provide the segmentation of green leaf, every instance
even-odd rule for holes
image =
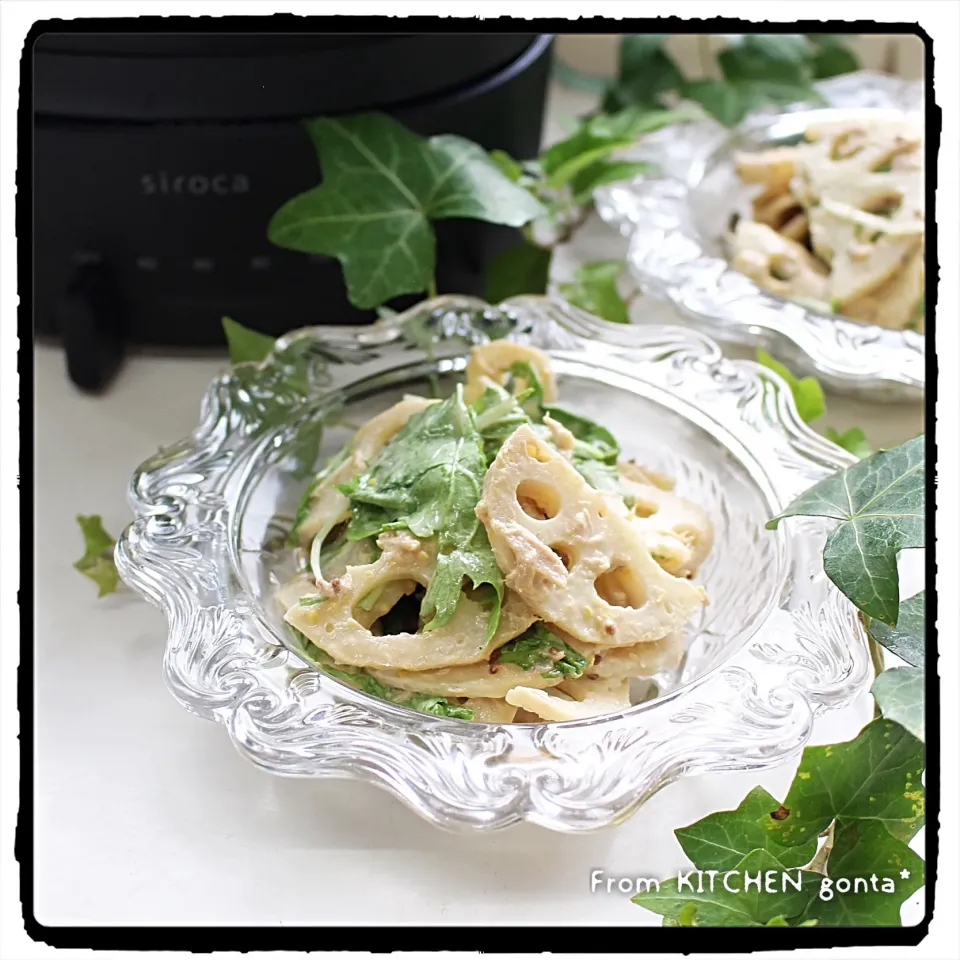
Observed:
[[[618,260],[605,260],[582,265],[577,269],[572,283],[560,284],[559,289],[562,296],[570,303],[611,322],[625,324],[630,322],[627,306],[617,287],[617,282],[623,271],[624,263]]]
[[[633,141],[667,126],[701,119],[694,110],[686,106],[668,109],[634,106],[610,113],[599,113],[589,118],[586,123],[587,130],[596,137],[614,140],[628,140]]]
[[[808,62],[810,51],[804,35],[794,34],[747,34],[739,38],[728,48],[720,52],[717,59],[726,81],[758,81],[762,83],[782,83],[808,87],[812,79],[812,72]]]
[[[767,849],[784,867],[801,867],[809,863],[816,853],[817,841],[815,834],[809,837],[809,842],[793,847],[784,847],[762,824],[762,820],[780,808],[781,804],[759,785],[749,793],[736,810],[714,813],[688,826],[676,830],[675,835],[688,858],[700,869],[732,870],[747,854],[756,849]]]
[[[435,572],[420,608],[428,629],[445,625],[453,616],[462,592],[464,578],[468,578],[476,589],[486,584],[493,588],[489,628],[490,636],[496,630],[503,593],[503,580],[485,533],[475,513],[487,464],[481,435],[459,385],[453,396],[412,416],[371,462],[365,472],[338,488],[351,499],[352,517],[348,535],[351,540],[363,539],[389,529],[408,529],[419,538],[437,537],[439,555]]]
[[[100,515],[83,516],[79,514],[76,518],[83,536],[85,551],[83,556],[73,564],[74,568],[95,582],[98,587],[98,598],[117,591],[120,579],[114,560],[114,551],[115,541],[104,529]]]
[[[574,435],[576,441],[572,453],[574,459],[580,458],[597,460],[615,465],[620,453],[619,443],[609,430],[584,416],[576,414],[554,405],[546,405],[543,410]]]
[[[290,628],[298,649],[306,660],[323,670],[327,674],[374,697],[429,714],[472,721],[474,715],[471,709],[450,703],[447,698],[425,694],[410,694],[382,683],[364,669],[352,666],[337,665],[327,652],[314,644],[302,633],[294,628]]]
[[[811,62],[812,73],[815,79],[824,79],[858,70],[860,65],[857,57],[847,44],[844,36],[831,34],[814,34],[806,36],[815,49]]]
[[[863,429],[856,427],[850,428],[841,434],[833,428],[828,427],[826,431],[827,438],[849,452],[861,459],[865,458],[874,452],[867,441]]]
[[[528,191],[510,181],[482,148],[463,138],[444,135],[424,140],[385,115],[369,113],[343,118],[320,118],[306,124],[317,148],[324,179],[318,186],[290,200],[273,215],[268,230],[271,241],[282,247],[338,257],[343,267],[349,300],[357,307],[373,309],[394,296],[427,291],[433,279],[435,264],[435,237],[429,221],[447,218],[467,218],[520,227],[542,213],[541,205]]]
[[[924,713],[924,671],[916,667],[899,667],[885,670],[877,676],[872,686],[871,691],[883,716],[898,723],[920,740],[925,740]]]
[[[807,843],[826,829],[833,820],[876,822],[902,841],[908,841],[924,823],[924,792],[921,780],[925,762],[924,744],[898,724],[880,717],[867,725],[854,740],[845,743],[804,749],[798,771],[778,816],[766,817],[760,821],[779,843],[793,846]]]
[[[579,678],[587,667],[587,660],[577,651],[538,622],[526,630],[523,634],[501,647],[496,654],[496,662],[516,664],[525,670],[538,670],[543,677],[550,678],[560,677]]]
[[[497,254],[490,263],[487,269],[484,297],[489,303],[496,304],[513,296],[524,294],[542,294],[546,292],[552,255],[552,250],[522,242]]]
[[[496,149],[489,151],[488,155],[493,162],[503,175],[507,177],[510,181],[516,183],[520,181],[523,175],[523,169],[519,162],[505,151]]]
[[[924,439],[922,435],[890,450],[879,451],[845,470],[825,478],[795,500],[782,514],[768,522],[768,528],[774,528],[783,518],[793,516],[825,516],[841,522],[827,537],[824,553],[824,569],[831,580],[862,611],[870,617],[892,625],[897,623],[899,596],[897,556],[901,549],[924,547]]]
[[[659,884],[659,888],[642,891],[632,898],[633,902],[680,924],[682,916],[685,925],[726,927],[763,925],[778,916],[795,917],[803,913],[819,885],[819,876],[794,868],[788,869],[766,849],[756,849],[747,854],[729,870],[712,877],[693,871]],[[798,891],[791,881],[798,880],[801,884]],[[772,889],[767,886],[768,875],[771,879]],[[691,911],[690,904],[696,904],[695,912]]]
[[[865,625],[869,634],[874,640],[911,665],[917,667],[923,667],[925,659],[925,590],[901,602],[896,625],[892,627],[878,620],[865,618]]]
[[[711,116],[724,126],[733,127],[740,123],[750,112],[770,104],[785,105],[815,99],[816,95],[812,88],[803,84],[758,80],[721,81],[708,79],[689,81],[681,88],[681,95],[700,104]]]
[[[597,161],[615,151],[631,145],[634,138],[629,135],[612,136],[608,134],[598,134],[591,131],[589,124],[583,124],[572,135],[554,144],[543,153],[540,159],[540,165],[548,186],[556,188],[570,183],[577,174]]]
[[[228,348],[231,363],[235,364],[247,362],[260,362],[268,356],[276,342],[275,338],[246,327],[228,317],[222,317],[222,325]]]
[[[586,204],[596,189],[603,185],[632,179],[638,175],[650,173],[656,170],[655,165],[642,161],[620,160],[598,160],[578,172],[572,179],[570,184],[573,195],[573,202],[578,205]]]
[[[819,418],[825,411],[825,398],[819,382],[813,377],[809,376],[799,379],[785,366],[761,349],[757,349],[757,359],[759,363],[777,373],[785,380],[791,391],[799,416],[805,423],[809,423]]]
[[[827,878],[821,879],[818,895],[810,900],[803,915],[805,921],[816,920],[820,926],[901,926],[900,911],[902,903],[924,884],[924,861],[902,839],[894,838],[881,822],[862,821],[848,822],[839,821],[836,826],[833,845],[827,865]],[[845,893],[837,882],[846,879],[850,888]]]
[[[464,720],[473,720],[473,711],[466,707],[450,703],[447,698],[421,694],[414,694],[401,702],[403,706],[436,716],[441,716]]]
[[[683,82],[683,75],[674,61],[663,48],[666,34],[629,34],[622,36],[620,50],[620,65],[618,78],[604,102],[604,109],[613,109],[630,105],[654,106],[663,93],[677,89]]]

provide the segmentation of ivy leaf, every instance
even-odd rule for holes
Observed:
[[[923,824],[924,794],[921,778],[925,763],[924,744],[898,724],[880,717],[864,727],[856,739],[845,743],[804,749],[797,774],[777,816],[768,816],[760,821],[779,843],[792,846],[804,844],[824,831],[834,819],[848,823],[855,821],[872,821],[882,826],[892,835],[907,842]]]
[[[758,80],[723,81],[708,79],[687,81],[681,89],[681,95],[700,104],[713,118],[726,127],[736,126],[752,111],[772,103],[784,105],[816,98],[812,88],[804,84]]]
[[[560,294],[570,303],[611,322],[625,324],[630,322],[627,306],[617,287],[617,282],[623,271],[624,263],[618,260],[606,260],[581,265],[575,273],[573,282],[559,285]]]
[[[663,48],[667,34],[630,34],[622,36],[620,48],[620,64],[618,78],[604,100],[604,110],[612,110],[631,105],[653,106],[657,104],[661,94],[678,88],[683,82],[683,75],[674,61]]]
[[[448,218],[467,218],[520,227],[543,212],[541,205],[529,192],[511,181],[481,147],[461,137],[443,135],[424,140],[384,114],[368,113],[344,118],[324,118],[308,121],[307,128],[317,148],[324,178],[318,186],[290,200],[273,215],[268,230],[270,240],[281,247],[338,257],[343,266],[349,300],[357,307],[373,309],[396,295],[425,292],[433,278],[435,265],[435,237],[429,221]]]
[[[554,144],[543,153],[540,159],[540,164],[547,186],[555,188],[561,187],[571,182],[576,175],[600,159],[619,149],[629,146],[633,143],[634,136],[624,133],[615,136],[608,132],[594,132],[589,123],[582,125],[570,136]]]
[[[911,665],[917,667],[923,667],[925,658],[925,590],[900,603],[896,627],[892,627],[878,620],[865,618],[865,625],[869,634],[874,640]]]
[[[914,667],[899,667],[885,670],[878,675],[872,686],[871,691],[883,716],[899,724],[920,740],[925,740],[924,711],[924,670]]]
[[[657,169],[655,165],[643,161],[621,160],[598,160],[578,172],[572,179],[570,184],[575,205],[583,205],[589,202],[594,191],[601,186],[608,184],[632,179],[639,175],[653,172]]]
[[[228,317],[224,316],[221,321],[228,348],[231,364],[237,364],[247,362],[259,362],[265,359],[274,347],[275,338],[246,327]]]
[[[836,826],[833,845],[827,865],[827,881],[821,881],[820,894],[810,900],[803,915],[805,921],[814,920],[825,926],[901,926],[900,909],[903,902],[924,884],[924,861],[902,840],[892,836],[882,823],[874,821],[840,822]],[[838,892],[835,884],[844,877],[850,884],[849,892]]]
[[[753,926],[764,925],[777,916],[794,917],[802,914],[820,882],[819,875],[794,869],[789,870],[766,849],[755,849],[737,862],[729,874],[701,878],[697,876],[673,879],[659,883],[659,888],[642,891],[631,898],[634,903],[681,924],[681,917],[686,921],[683,925],[708,926]],[[776,879],[776,892],[763,889],[767,871],[772,871]],[[799,891],[791,883],[780,880],[785,872],[793,880],[800,879]],[[760,874],[760,883],[751,883],[747,890],[746,877],[748,872],[752,878]],[[694,913],[689,904],[697,905]]]
[[[791,391],[799,416],[805,423],[809,423],[821,417],[825,411],[825,398],[819,382],[813,377],[809,376],[799,379],[784,365],[763,350],[757,349],[757,359],[760,364],[772,370],[781,376],[787,383]]]
[[[487,269],[484,297],[490,304],[496,304],[513,296],[524,294],[543,294],[547,288],[552,251],[526,242],[522,242],[498,253],[492,260]]]
[[[600,113],[589,118],[586,125],[589,132],[597,137],[615,140],[634,140],[668,126],[700,119],[699,115],[686,106],[669,109],[632,106],[613,113]]]
[[[901,549],[924,547],[924,439],[922,435],[890,450],[880,451],[852,466],[819,482],[795,500],[782,514],[768,522],[767,527],[772,529],[786,516],[822,516],[839,520],[840,524],[828,535],[824,551],[824,569],[831,580],[865,615],[891,625],[896,625],[899,605],[899,583],[897,569],[897,555]]]
[[[849,452],[861,459],[870,455],[873,451],[867,441],[863,429],[856,427],[850,428],[841,434],[833,428],[828,427],[826,431],[827,438]]]
[[[490,159],[500,171],[505,176],[512,182],[517,183],[520,181],[523,175],[523,169],[519,162],[505,151],[498,149],[489,151],[488,155]]]
[[[828,34],[806,35],[816,51],[810,61],[814,79],[824,79],[858,70],[860,66],[858,58],[846,43],[845,38],[840,35]]]
[[[714,813],[688,826],[676,830],[675,835],[688,858],[700,869],[732,870],[747,854],[756,849],[765,849],[785,867],[803,867],[813,859],[817,848],[816,836],[809,836],[809,842],[793,847],[785,847],[763,826],[762,821],[782,805],[759,785],[749,793],[736,810]]]
[[[724,77],[728,82],[747,81],[758,81],[764,83],[778,83],[808,87],[812,78],[812,72],[808,63],[809,49],[805,36],[797,34],[748,34],[734,38],[730,47],[722,51],[717,58]]]
[[[98,598],[117,591],[119,583],[119,576],[114,560],[114,551],[115,541],[104,529],[100,515],[83,516],[79,514],[76,518],[83,534],[85,549],[84,556],[73,564],[74,568],[95,582],[98,587]]]

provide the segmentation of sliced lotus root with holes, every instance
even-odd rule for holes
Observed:
[[[571,464],[525,424],[505,442],[484,479],[483,496],[477,508],[506,583],[542,620],[554,624],[581,641],[605,645],[626,645],[657,640],[678,629],[699,609],[706,598],[702,589],[664,571],[650,555],[638,525],[629,518],[621,500],[590,487]],[[523,503],[533,503],[536,509],[524,508]]]
[[[714,539],[712,524],[708,515],[701,507],[671,491],[666,491],[650,484],[639,483],[624,477],[621,481],[621,490],[633,498],[632,507],[628,507],[633,522],[640,527],[645,542],[655,560],[668,572],[679,577],[692,577],[712,548]]]
[[[677,631],[658,641],[619,647],[604,647],[576,642],[572,644],[578,652],[590,661],[590,665],[582,676],[585,680],[611,680],[638,677],[649,677],[678,667],[683,657],[685,642],[682,632]]]
[[[477,722],[498,723],[509,723],[513,722],[517,713],[517,708],[507,703],[504,699],[470,698],[464,702],[463,706],[473,712],[473,720]]]
[[[774,148],[762,151],[737,153],[735,160],[737,174],[744,183],[755,184],[762,184],[769,189],[786,189],[793,177],[796,157],[796,148]]]
[[[918,314],[918,305],[921,309],[924,290],[924,272],[923,251],[921,246],[908,261],[883,284],[871,293],[848,303],[845,307],[845,313],[850,317],[886,328],[901,329],[915,322],[922,331],[923,314]]]
[[[629,679],[608,682],[593,682],[589,688],[579,687],[573,688],[583,699],[577,699],[568,694],[558,694],[523,686],[517,687],[508,692],[505,699],[508,703],[548,721],[555,722],[584,719],[621,711],[629,707]],[[581,681],[568,681],[568,684],[579,684]]]
[[[545,403],[554,403],[557,397],[555,381],[548,355],[532,346],[504,340],[498,340],[473,347],[465,371],[464,398],[468,404],[483,395],[488,380],[503,385],[513,364],[520,362],[528,362],[538,374],[543,386],[543,398]],[[527,385],[520,383],[521,390]]]
[[[311,508],[297,530],[300,546],[308,548],[316,535],[322,531],[325,535],[350,516],[350,500],[336,488],[364,470],[373,458],[406,423],[411,416],[437,401],[415,396],[408,396],[365,423],[352,438],[348,456],[320,482],[311,494]]]
[[[798,297],[826,300],[828,283],[827,268],[799,244],[779,234],[766,225],[742,219],[737,225],[733,238],[733,256],[730,262],[734,269],[753,280],[761,287],[784,297]]]
[[[675,480],[665,474],[658,472],[629,460],[620,460],[618,464],[618,470],[623,477],[644,484],[653,485],[664,491],[672,491],[675,486]]]
[[[437,670],[412,671],[390,670],[370,670],[382,683],[405,690],[442,696],[492,698],[503,698],[510,689],[520,685],[541,688],[554,687],[564,679],[563,675],[548,678],[535,670],[527,670],[514,663],[497,663],[494,657],[494,662],[485,661]]]
[[[489,652],[519,635],[536,619],[516,595],[506,594],[496,633],[490,641],[486,640],[489,608],[465,595],[461,597],[453,618],[445,625],[434,629],[380,636],[364,625],[366,611],[360,609],[361,600],[397,581],[405,585],[409,581],[428,588],[436,565],[435,540],[421,541],[404,531],[381,534],[377,542],[383,552],[374,563],[347,568],[343,576],[330,581],[332,595],[324,602],[308,608],[299,603],[288,610],[285,619],[339,663],[362,667],[407,670],[430,670],[477,662],[488,656]]]

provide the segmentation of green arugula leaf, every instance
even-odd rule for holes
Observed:
[[[336,679],[377,698],[428,714],[472,721],[474,715],[472,710],[450,702],[447,698],[424,694],[410,694],[380,682],[363,668],[337,665],[326,651],[312,643],[303,633],[291,627],[296,647],[305,659]]]
[[[494,256],[487,269],[484,297],[490,304],[497,304],[513,296],[524,294],[542,294],[546,292],[552,255],[552,250],[536,246],[526,242],[522,242],[501,252]]]
[[[924,712],[924,671],[916,667],[898,667],[885,670],[877,676],[872,686],[871,691],[883,716],[899,724],[921,741],[925,739]]]
[[[102,518],[98,515],[84,516],[79,514],[76,518],[83,536],[85,551],[83,556],[73,564],[74,568],[95,582],[98,587],[98,599],[117,590],[120,580],[114,560],[114,548],[116,541],[103,529]]]
[[[268,356],[276,342],[275,338],[246,327],[228,317],[224,316],[221,321],[228,348],[231,364],[237,364],[247,362],[260,362]]]
[[[793,847],[785,847],[763,827],[762,820],[782,806],[766,790],[758,786],[749,793],[736,810],[718,812],[674,832],[688,858],[700,869],[731,870],[748,854],[755,849],[765,849],[785,867],[803,867],[812,860],[817,850],[817,836],[809,836],[809,842]]]
[[[544,413],[549,415],[574,435],[576,441],[572,453],[574,459],[581,458],[599,460],[605,463],[615,464],[621,452],[619,443],[609,430],[584,416],[573,413],[555,405],[546,405],[543,409]]]
[[[834,819],[848,823],[856,821],[873,821],[884,827],[892,835],[907,842],[924,823],[924,791],[921,781],[925,760],[923,743],[900,725],[881,717],[864,727],[856,739],[845,743],[804,749],[797,774],[777,816],[768,816],[759,821],[781,844],[793,846],[804,844],[824,831]]]
[[[757,349],[757,360],[760,364],[777,373],[785,380],[791,391],[799,416],[805,423],[809,423],[821,417],[825,411],[825,398],[819,382],[813,377],[809,376],[799,379],[784,365],[763,350]]]
[[[574,204],[581,205],[588,203],[594,191],[601,186],[626,180],[632,180],[634,177],[656,171],[656,166],[648,162],[627,160],[598,160],[578,172],[570,182]]]
[[[634,903],[681,924],[697,926],[763,926],[776,917],[798,917],[803,913],[820,883],[820,876],[794,868],[788,869],[766,849],[755,849],[739,860],[729,873],[712,877],[694,871],[660,883],[659,888],[642,891],[631,898]],[[767,871],[772,871],[774,890],[767,887]],[[800,884],[799,890],[793,885],[797,880]],[[695,911],[691,910],[690,904],[696,904]]]
[[[488,464],[492,463],[505,440],[521,425],[530,423],[531,419],[519,403],[518,399],[528,400],[535,396],[535,390],[531,391],[530,396],[518,398],[498,385],[491,385],[471,405],[475,420],[475,425],[483,440],[485,456]]]
[[[495,661],[515,664],[526,670],[538,670],[544,678],[566,677],[575,678],[581,677],[587,666],[587,660],[577,651],[538,622],[533,625],[518,637],[504,645],[496,652]]]
[[[899,600],[897,555],[901,549],[924,547],[924,439],[922,435],[890,450],[880,451],[841,472],[825,478],[795,500],[782,514],[768,522],[767,527],[773,529],[786,516],[824,516],[842,521],[828,536],[824,552],[824,569],[831,580],[867,616],[892,625],[897,623]]]
[[[474,712],[468,708],[450,703],[447,698],[421,694],[414,694],[401,702],[403,706],[425,713],[437,716],[441,716],[464,720],[473,720]]]
[[[826,431],[826,437],[839,446],[861,459],[865,458],[874,452],[867,441],[863,429],[856,427],[850,428],[841,434],[833,428],[828,427]]]
[[[617,282],[623,271],[624,265],[622,261],[614,260],[606,260],[581,265],[575,273],[573,282],[559,285],[559,292],[570,303],[611,322],[626,324],[630,322],[627,306],[618,289]]]
[[[882,823],[874,821],[838,822],[827,867],[827,879],[821,879],[819,895],[810,900],[803,915],[805,921],[816,920],[821,926],[900,926],[900,909],[903,902],[924,884],[924,861],[901,839],[892,836]],[[840,892],[837,885],[842,878],[849,882],[849,892]]]
[[[273,215],[268,228],[269,238],[278,246],[337,257],[342,264],[350,302],[361,308],[374,308],[397,295],[427,291],[433,281],[435,263],[435,237],[429,221],[448,218],[466,218],[519,227],[544,212],[538,201],[526,190],[509,180],[482,148],[463,138],[443,135],[424,140],[384,114],[368,113],[344,118],[324,118],[308,121],[307,128],[317,148],[324,179],[318,186],[290,200]]]
[[[811,67],[814,79],[824,79],[858,70],[860,66],[858,58],[847,44],[846,38],[841,35],[827,34],[812,34],[806,36],[813,46],[815,51],[811,61]]]
[[[677,89],[682,83],[684,78],[678,66],[663,48],[667,34],[629,34],[622,37],[620,47],[620,61],[618,79],[604,98],[603,110],[615,110],[629,105],[656,106],[662,93]]]
[[[864,618],[866,628],[871,638],[914,667],[923,667],[925,660],[925,590],[901,602],[896,626],[892,627],[878,620]]]
[[[497,627],[504,584],[483,527],[474,513],[481,494],[481,482],[487,466],[483,441],[459,386],[453,396],[412,416],[372,461],[365,472],[338,488],[351,499],[353,514],[348,535],[351,540],[362,539],[388,529],[407,529],[420,538],[436,536],[439,553],[436,570],[422,602],[421,611],[428,629],[445,625],[453,616],[462,591],[463,579],[468,578],[475,589],[487,584],[493,588],[489,630],[491,636]]]

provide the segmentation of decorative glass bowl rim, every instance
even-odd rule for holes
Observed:
[[[636,382],[639,391],[681,415],[695,409],[717,442],[742,463],[745,457],[763,469],[764,494],[783,506],[814,481],[852,462],[850,456],[806,427],[799,419],[788,388],[775,374],[751,362],[727,360],[707,336],[685,327],[616,326],[550,298],[520,297],[495,307],[470,297],[439,297],[369,327],[308,328],[285,335],[262,363],[239,365],[210,384],[195,433],[145,461],[133,476],[128,495],[136,518],[119,539],[115,553],[120,574],[132,588],[163,610],[170,624],[163,673],[173,695],[192,712],[223,723],[238,750],[266,770],[285,775],[351,777],[378,783],[433,823],[446,828],[497,828],[527,820],[564,832],[590,830],[621,822],[660,787],[682,775],[721,769],[755,769],[786,760],[803,748],[816,713],[850,703],[871,675],[866,643],[851,605],[808,559],[797,560],[812,589],[799,606],[785,590],[776,611],[784,622],[765,639],[744,636],[724,663],[676,690],[617,714],[553,724],[482,724],[426,715],[373,698],[317,671],[272,632],[228,568],[231,507],[225,494],[234,465],[304,409],[364,378],[422,359],[446,366],[463,359],[469,344],[504,335],[607,368]],[[770,537],[823,541],[830,524],[806,519],[799,530],[769,532]]]
[[[925,108],[921,83],[864,73],[863,105],[848,97],[841,105],[802,105],[778,112],[762,111],[729,132],[706,120],[697,124],[701,129],[690,135],[697,144],[686,168],[659,176],[647,176],[601,188],[596,196],[599,216],[630,239],[627,266],[643,292],[668,299],[684,316],[721,340],[764,346],[805,373],[816,375],[835,390],[890,401],[920,399],[925,382],[925,335],[911,330],[892,330],[864,323],[775,295],[734,270],[723,257],[705,251],[705,239],[693,222],[690,197],[714,164],[719,163],[747,138],[755,142],[782,129],[796,134],[814,120],[869,114],[903,115]]]

